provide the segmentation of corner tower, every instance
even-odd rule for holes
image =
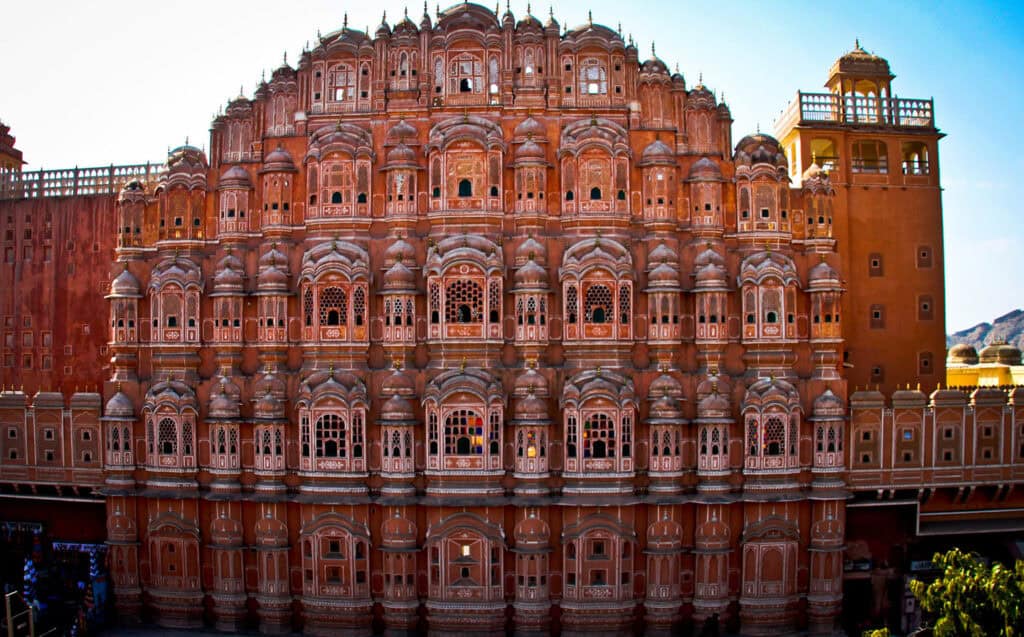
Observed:
[[[892,97],[892,74],[887,61],[862,49],[858,42],[854,49],[838,59],[830,70],[826,93],[799,92],[777,124],[776,131],[788,158],[792,183],[799,188],[810,177],[826,171],[836,192],[832,209],[805,209],[795,222],[804,224],[808,239],[825,233],[836,241],[842,269],[847,277],[843,333],[848,346],[844,359],[850,384],[878,386],[890,392],[898,381],[917,380],[927,386],[943,380],[945,343],[942,209],[938,162],[938,142],[943,136],[936,127],[932,100]]]

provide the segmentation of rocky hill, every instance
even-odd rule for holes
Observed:
[[[991,323],[981,323],[970,328],[956,332],[947,336],[947,347],[960,343],[966,343],[973,346],[979,351],[986,345],[994,341],[1001,340],[1024,350],[1024,310],[1018,309],[997,318]]]

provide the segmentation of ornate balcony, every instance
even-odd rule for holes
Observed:
[[[841,95],[829,93],[810,93],[798,92],[797,97],[788,107],[777,123],[776,129],[780,134],[796,126],[807,125],[833,124],[863,126],[882,126],[902,128],[934,128],[933,100],[855,95]]]

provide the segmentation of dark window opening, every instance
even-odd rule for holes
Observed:
[[[458,184],[458,197],[472,197],[472,182],[468,179],[461,179]]]

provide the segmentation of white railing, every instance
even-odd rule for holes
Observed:
[[[0,171],[0,199],[24,199],[50,197],[100,195],[117,194],[125,183],[134,180],[142,182],[150,191],[167,168],[164,164],[149,163],[143,164],[82,168],[30,171]]]
[[[855,95],[841,95],[829,93],[809,93],[797,92],[797,99],[791,102],[777,124],[777,129],[780,133],[794,126],[805,123],[836,123],[862,125],[878,125],[917,128],[934,128],[933,100]]]

